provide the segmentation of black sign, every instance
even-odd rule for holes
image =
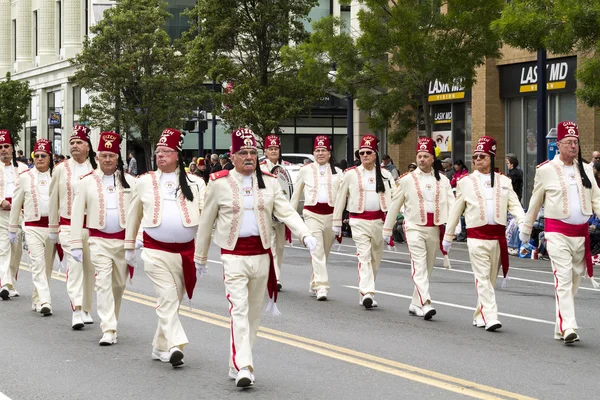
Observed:
[[[538,74],[536,61],[534,62],[507,65],[499,67],[500,77],[500,96],[504,98],[509,97],[535,96],[537,90]],[[562,92],[571,93],[575,93],[576,85],[575,72],[577,64],[577,57],[567,57],[548,60],[546,66],[546,71],[547,89],[548,93],[558,93]]]
[[[428,102],[438,104],[442,103],[461,102],[470,101],[471,97],[471,89],[466,90],[463,86],[460,81],[449,84],[436,80],[430,82],[427,89],[428,91]]]

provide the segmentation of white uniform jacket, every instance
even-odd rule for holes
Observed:
[[[15,189],[9,221],[9,232],[16,232],[20,224],[21,210],[24,209],[24,222],[32,222],[41,220],[41,214],[39,208],[39,192],[37,186],[36,176],[38,173],[37,169],[33,168],[25,171],[19,175],[18,184]],[[49,185],[50,181],[45,183]]]
[[[159,170],[149,172],[138,177],[136,184],[132,193],[132,199],[127,213],[125,249],[134,249],[136,237],[140,229],[158,227],[162,221],[162,212],[163,200],[159,183],[162,172]],[[183,225],[186,227],[193,227],[198,225],[200,217],[204,204],[206,185],[203,179],[194,175],[187,174],[188,182],[193,194],[193,202],[188,201],[179,190],[177,203]],[[177,180],[181,171],[177,170]]]
[[[320,184],[319,180],[320,170],[318,163],[314,162],[303,165],[298,172],[294,186],[294,192],[290,203],[295,210],[297,207],[303,192],[304,192],[304,206],[313,206],[317,204]],[[325,174],[327,193],[327,204],[333,208],[335,205],[335,201],[342,176],[342,170],[336,167],[336,174],[332,173],[330,165],[326,163]]]
[[[71,223],[71,235],[70,246],[73,248],[81,248],[82,244],[83,229],[88,228],[100,230],[107,228],[105,219],[106,213],[105,191],[103,183],[104,175],[100,167],[84,176],[81,180],[78,187],[78,192],[74,200]],[[120,172],[116,170],[114,176],[117,191],[119,222],[119,226],[124,229],[126,228],[126,221],[125,217],[129,207],[133,190],[136,184],[136,179],[129,174],[125,174],[126,180],[131,188],[124,188],[121,184],[119,176]],[[86,226],[83,226],[85,217],[86,222]]]
[[[527,234],[531,234],[535,220],[542,205],[544,206],[544,217],[554,219],[564,219],[570,217],[570,210],[568,189],[563,169],[564,163],[560,160],[559,155],[556,155],[553,160],[549,160],[537,166],[533,190],[523,228],[523,232]],[[583,186],[577,160],[575,160],[573,165],[576,176],[578,190],[581,201],[581,210],[582,214],[590,216],[595,212],[600,212],[600,190],[594,178],[592,168],[587,164],[583,165],[585,171],[592,184],[592,188],[588,189]]]
[[[202,264],[206,264],[213,225],[216,219],[216,228],[214,234],[214,242],[220,247],[227,250],[233,250],[236,245],[240,231],[244,212],[242,186],[243,175],[233,170],[229,171],[224,170],[212,174],[207,189],[206,202],[200,220],[196,242],[195,261]],[[265,173],[263,177],[266,189],[259,189],[255,174],[252,175],[254,210],[262,244],[265,249],[271,248],[273,231],[272,226],[272,215],[291,229],[293,234],[303,240],[310,232],[296,211],[285,197],[277,180],[273,175]]]
[[[342,177],[339,190],[335,201],[333,219],[333,226],[342,226],[342,216],[345,208],[351,213],[363,213],[365,202],[365,191],[363,187],[363,176],[364,168],[361,164],[360,166],[346,169]],[[385,193],[378,193],[381,211],[387,212],[390,204],[393,193],[396,189],[395,183],[390,173],[382,167],[381,172],[385,188]]]
[[[487,202],[481,186],[480,174],[477,170],[472,173],[461,177],[457,183],[456,190],[456,199],[450,213],[445,233],[444,240],[451,242],[455,236],[455,229],[460,220],[460,216],[464,213],[466,226],[468,228],[474,228],[484,226],[488,224]],[[509,212],[515,218],[519,225],[524,219],[525,215],[522,207],[517,195],[512,188],[512,183],[511,179],[500,173],[494,173],[494,194],[493,198],[494,208],[494,222],[499,225],[507,226],[507,213]]]
[[[440,171],[440,181],[436,180],[433,172],[428,174],[423,172],[417,168],[415,171],[403,174],[397,181],[398,186],[393,195],[384,226],[383,231],[384,236],[391,236],[394,225],[400,208],[404,205],[404,220],[408,226],[424,226],[427,222],[427,217],[426,200],[423,193],[422,183],[419,178],[422,175],[431,175],[434,188],[434,197],[433,201],[434,215],[434,225],[446,224],[452,206],[454,202],[454,196],[450,182],[444,174]]]
[[[49,227],[51,233],[58,233],[60,217],[71,219],[74,197],[75,194],[73,188],[72,183],[75,160],[72,158],[60,163],[54,167],[50,184],[49,215]],[[85,160],[89,170],[93,169],[88,159]]]

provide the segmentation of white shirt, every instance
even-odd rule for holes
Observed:
[[[365,193],[365,204],[364,211],[377,211],[381,209],[380,204],[379,196],[376,190],[376,169],[374,168],[370,171],[364,168],[363,179],[363,186]]]
[[[105,199],[106,209],[105,219],[106,223],[105,228],[101,230],[106,233],[113,233],[120,232],[122,229],[119,223],[117,189],[115,183],[115,176],[114,175],[104,175],[102,179]]]
[[[174,171],[173,173],[165,173],[161,174],[159,183],[161,194],[163,200],[162,205],[161,225],[151,228],[145,228],[144,231],[154,239],[166,243],[185,243],[194,239],[197,231],[197,225],[192,227],[184,227],[177,203],[177,195],[181,193],[177,191],[179,185],[177,175]]]
[[[4,194],[5,198],[12,198],[14,193],[15,185],[14,166],[13,168],[12,161],[10,165],[4,167],[5,183]]]
[[[318,203],[328,203],[327,190],[327,181],[326,168],[330,166],[327,164],[319,165],[319,169],[318,184],[319,184],[318,191]]]
[[[244,207],[241,227],[239,237],[245,237],[258,236],[260,235],[257,222],[256,221],[256,216],[254,210],[254,198],[252,176],[243,176],[241,193],[243,198],[243,207]]]
[[[90,168],[86,162],[80,164],[76,162],[75,162],[73,170],[73,173],[71,182],[73,190],[72,192],[73,196],[74,197],[77,193],[78,186],[81,178],[85,175],[90,171]]]
[[[581,200],[578,189],[578,185],[581,178],[578,178],[575,172],[575,166],[563,166],[563,172],[567,186],[569,202],[570,213],[569,217],[562,220],[563,222],[576,225],[587,223],[590,217],[581,213]]]
[[[48,216],[49,208],[49,193],[50,175],[48,171],[42,173],[36,170],[35,178],[36,180],[36,185],[39,195],[39,210],[41,216]]]
[[[433,173],[427,173],[420,171],[417,175],[419,179],[420,186],[422,190],[424,196],[425,204],[425,208],[427,213],[434,213],[435,180]]]
[[[483,193],[486,200],[486,206],[488,225],[495,225],[497,224],[494,219],[494,189],[491,185],[491,174],[480,174],[480,184],[483,189]],[[498,179],[495,179],[494,185],[499,184]]]

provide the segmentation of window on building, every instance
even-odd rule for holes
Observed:
[[[61,1],[57,1],[56,4],[56,12],[55,17],[57,22],[56,25],[57,33],[56,37],[58,38],[57,44],[58,42],[58,49],[59,55],[62,48],[62,39],[63,41],[62,32],[62,6]]]
[[[180,38],[183,33],[189,29],[189,25],[187,17],[182,13],[187,9],[193,8],[196,4],[196,0],[169,0],[167,10],[173,17],[167,21],[167,25],[166,28],[167,32],[172,39]]]
[[[34,50],[34,55],[38,57],[38,14],[37,10],[33,12],[33,30]]]
[[[84,35],[88,35],[89,33],[89,0],[81,0],[83,1],[82,8],[84,15]]]
[[[17,45],[16,34],[16,19],[13,19],[12,22],[12,36],[13,58],[13,63],[16,62]]]
[[[312,23],[319,20],[332,14],[332,9],[330,0],[319,0],[317,5],[310,11],[308,15],[308,19],[304,21],[305,28],[308,32],[312,32]]]
[[[340,9],[340,17],[343,22],[343,27],[342,32],[349,33],[351,32],[351,7],[349,6],[341,6]]]

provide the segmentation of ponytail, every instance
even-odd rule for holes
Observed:
[[[189,179],[186,172],[182,153],[178,152],[179,179],[179,187],[181,191],[184,196],[188,201],[192,202],[194,199],[193,193],[188,183]]]
[[[384,193],[385,191],[385,187],[383,183],[383,179],[381,171],[380,161],[378,152],[376,152],[376,162],[375,166],[376,170],[376,192],[379,193]]]
[[[592,185],[591,182],[584,169],[583,162],[581,154],[581,149],[579,144],[578,161],[578,166],[582,181],[583,186],[588,189],[592,189]]]
[[[495,156],[490,154],[491,166],[491,185],[492,189],[494,187],[495,175]]]
[[[127,181],[126,178],[124,171],[124,163],[123,161],[120,153],[118,153],[118,160],[117,169],[119,172],[119,177],[121,184],[125,189],[130,188],[130,186]]]
[[[262,171],[260,167],[260,164],[257,163],[256,172],[257,184],[259,189],[264,189],[266,188],[263,177]]]

